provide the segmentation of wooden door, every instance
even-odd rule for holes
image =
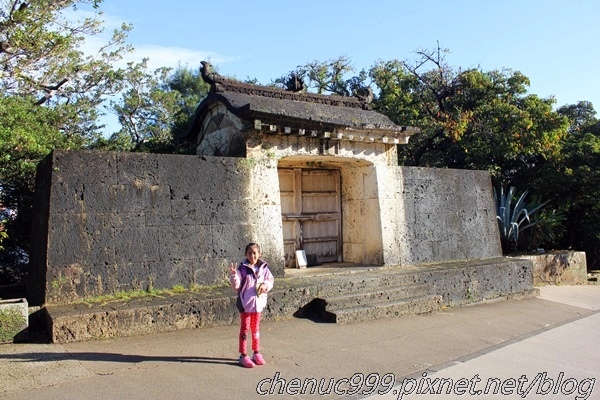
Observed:
[[[304,250],[309,261],[320,263],[342,261],[341,252],[341,212],[340,189],[340,175],[339,170],[322,169],[297,169],[279,169],[284,244],[286,264],[295,260],[295,250]]]

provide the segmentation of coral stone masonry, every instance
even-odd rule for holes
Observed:
[[[56,150],[39,164],[36,186],[34,233],[27,298],[32,305],[45,305],[55,317],[53,328],[85,332],[72,321],[87,325],[92,317],[82,315],[81,301],[124,292],[174,288],[200,288],[202,311],[197,311],[197,300],[186,298],[183,308],[165,298],[148,313],[139,310],[140,301],[117,306],[126,323],[110,311],[94,310],[95,315],[111,320],[110,337],[119,335],[119,325],[129,332],[153,332],[142,324],[168,328],[208,326],[208,321],[232,321],[231,292],[217,296],[226,281],[228,262],[241,259],[247,242],[257,241],[277,280],[287,278],[298,265],[296,252],[305,254],[309,272],[311,268],[333,266],[339,270],[368,267],[375,276],[386,267],[400,273],[413,273],[416,266],[434,266],[397,284],[402,287],[371,288],[349,294],[340,293],[320,300],[337,305],[337,320],[347,320],[352,313],[340,314],[351,302],[363,304],[362,295],[378,303],[378,310],[356,318],[392,315],[400,310],[432,310],[443,304],[456,304],[532,291],[531,261],[503,261],[489,173],[483,171],[398,167],[396,150],[420,130],[414,127],[395,125],[389,118],[372,110],[370,96],[352,97],[328,96],[240,83],[213,73],[205,62],[202,74],[212,89],[198,107],[190,130],[183,139],[193,155],[175,155]],[[289,291],[275,292],[272,301],[287,302],[276,317],[289,317],[318,298],[313,288],[327,286],[327,273],[304,288],[298,280],[293,285],[293,301],[286,301]],[[172,323],[166,312],[185,309],[193,313]],[[94,316],[94,327],[101,337],[104,325]],[[397,308],[381,308],[388,298]],[[344,287],[349,289],[361,286],[349,281]],[[68,309],[79,316],[70,319]]]

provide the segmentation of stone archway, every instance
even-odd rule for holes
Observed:
[[[344,262],[362,264],[379,265],[383,264],[383,252],[381,218],[376,169],[371,162],[354,158],[293,156],[283,158],[279,161],[278,168],[281,202],[283,231],[286,265],[290,267],[295,267],[295,250],[305,249],[309,265],[320,264],[324,262]]]

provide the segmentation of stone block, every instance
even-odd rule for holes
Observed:
[[[401,263],[410,264],[428,262],[446,262],[500,257],[502,255],[495,214],[489,210],[494,210],[490,178],[485,171],[474,171],[405,167],[398,167],[396,172],[397,186],[401,188],[398,192],[405,217],[395,219],[397,226],[395,237],[383,239],[396,241],[398,248],[405,249],[401,255]]]
[[[191,259],[196,258],[201,254],[205,254],[210,252],[213,241],[212,236],[212,230],[210,226],[200,225],[171,225],[169,226],[160,227],[159,236],[160,260],[185,259]]]
[[[533,282],[535,286],[556,285],[575,285],[587,283],[587,267],[585,253],[572,251],[554,251],[547,254],[517,256],[519,258],[530,259],[533,263]]]
[[[178,259],[172,260],[160,261],[151,261],[147,262],[148,268],[148,274],[152,283],[153,287],[171,289],[176,285],[180,285],[187,289],[191,287],[194,282],[194,269],[195,259],[186,259],[184,260]]]
[[[116,160],[119,167],[116,174],[117,182],[125,184],[129,184],[132,182],[137,182],[138,186],[152,187],[160,184],[161,182],[157,172],[159,159],[148,153],[131,153],[121,152],[116,154]]]
[[[117,167],[117,155],[123,153],[96,151],[82,151],[54,150],[52,154],[53,163],[52,167],[55,173],[53,176],[57,183],[64,182],[69,182],[75,187],[82,187],[83,184],[106,185],[112,185],[117,184],[117,175],[113,172]]]

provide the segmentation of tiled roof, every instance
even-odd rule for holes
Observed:
[[[396,125],[386,116],[372,110],[370,104],[356,97],[348,97],[333,95],[326,95],[304,92],[297,92],[271,87],[248,84],[226,78],[211,72],[209,64],[203,62],[203,78],[212,85],[209,94],[198,107],[189,136],[197,136],[200,124],[206,110],[216,102],[221,102],[236,116],[256,126],[255,120],[261,125],[299,128],[309,130],[328,130],[340,132],[370,133],[378,137],[385,136],[400,137],[404,140],[419,130],[416,128]]]

